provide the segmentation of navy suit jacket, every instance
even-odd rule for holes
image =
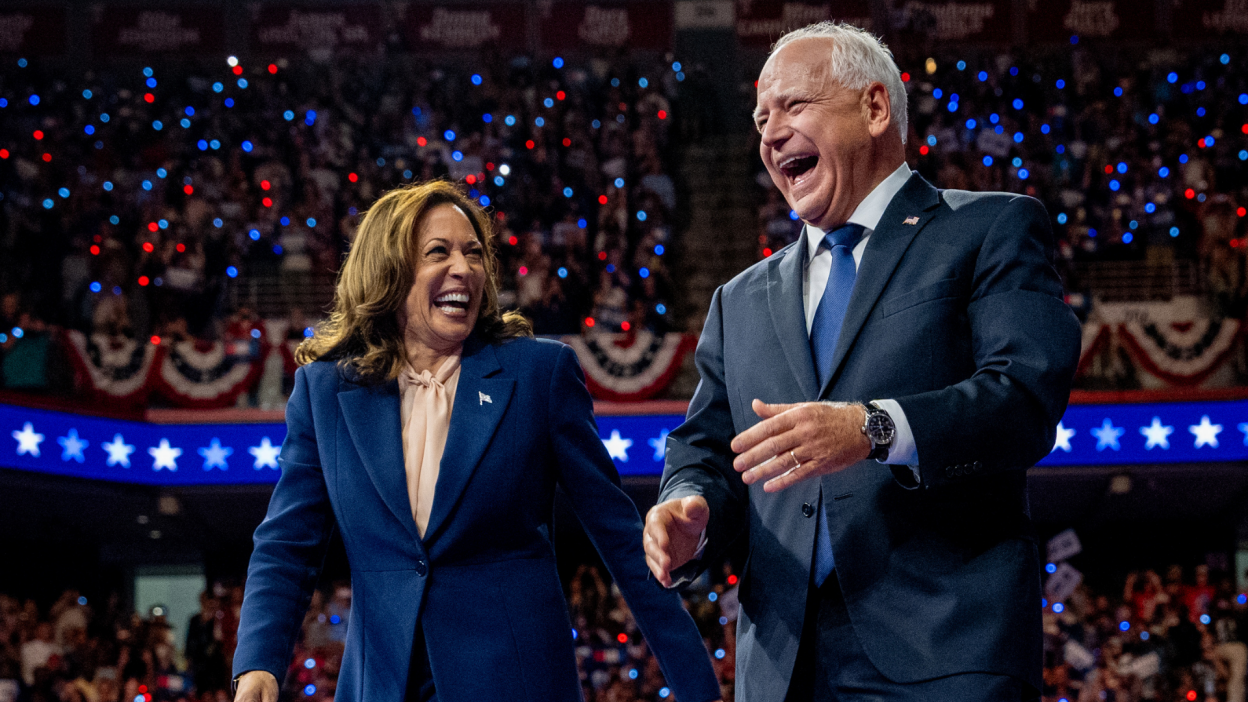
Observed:
[[[651,580],[642,549],[642,523],[600,439],[588,394],[574,352],[559,343],[523,338],[488,346],[471,338],[465,346],[449,431],[426,535],[419,537],[408,498],[400,432],[400,399],[396,381],[370,388],[350,382],[333,362],[316,362],[299,369],[286,412],[288,431],[280,456],[282,472],[265,519],[256,530],[234,661],[235,673],[265,669],[282,681],[332,533],[337,528],[345,544],[352,576],[352,611],[336,695],[338,701],[402,702],[418,619],[423,629],[434,682],[441,702],[494,700],[575,701],[581,697],[573,647],[573,633],[558,575],[549,531],[556,485],[561,486],[628,602],[669,683],[682,702],[705,702],[721,696],[705,647],[679,597]]]
[[[834,371],[826,387],[817,384],[803,313],[804,241],[784,249],[740,274],[715,293],[695,357],[702,378],[684,424],[670,435],[660,500],[692,494],[704,495],[712,508],[703,562],[715,562],[738,536],[748,531],[749,554],[741,581],[737,660],[739,701],[783,700],[797,654],[811,574],[820,491],[826,506],[837,575],[855,631],[867,655],[885,677],[902,683],[973,671],[1012,675],[1039,687],[1041,670],[1040,564],[1028,514],[1024,473],[1053,447],[1055,427],[1065,409],[1080,345],[1079,328],[1051,262],[1052,236],[1046,212],[1036,199],[1008,194],[937,190],[915,174],[894,198],[868,241],[832,362]],[[749,407],[754,397],[770,403],[896,399],[913,429],[920,465],[921,485],[908,468],[867,461],[770,495],[760,482],[747,488],[732,467],[731,438],[760,420]],[[681,574],[687,576],[702,567],[697,561]]]

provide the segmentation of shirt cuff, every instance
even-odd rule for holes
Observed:
[[[896,400],[875,400],[874,404],[888,413],[894,424],[895,430],[894,440],[889,452],[887,463],[897,465],[908,465],[915,477],[916,482],[920,482],[919,462],[913,433],[904,411]]]
[[[704,528],[701,533],[698,543],[698,545],[692,560],[699,560],[703,557],[705,549],[708,543],[708,538],[706,532],[706,528]]]

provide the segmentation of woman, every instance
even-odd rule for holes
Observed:
[[[560,344],[532,339],[524,318],[499,312],[496,265],[488,216],[448,182],[432,182],[387,193],[367,212],[340,275],[333,313],[296,355],[301,364],[286,412],[288,433],[281,452],[282,475],[255,536],[234,662],[242,702],[274,702],[331,534],[336,528],[343,536],[352,572],[353,605],[336,699],[367,702],[527,700],[545,702],[580,699],[571,628],[549,536],[555,487],[560,484],[628,600],[679,701],[704,702],[720,697],[706,650],[678,596],[649,580],[641,544],[642,523],[601,443],[575,354]]]

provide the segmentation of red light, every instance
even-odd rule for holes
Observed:
[[[180,253],[185,252],[186,248],[184,244],[180,243],[179,242],[176,246],[176,250]]]
[[[145,693],[143,694],[144,702],[151,702],[153,696],[149,693]]]
[[[97,245],[93,245],[88,249],[92,255],[100,255],[100,247]]]
[[[147,693],[147,685],[140,685],[137,692],[143,693]],[[159,337],[153,337],[155,343],[159,343]]]
[[[148,285],[150,281],[147,276],[140,276],[138,279],[138,284],[144,287]]]
[[[358,181],[358,175],[353,172],[348,174],[348,178],[349,182],[354,183]]]
[[[585,326],[591,328],[595,326],[595,320],[591,317],[587,317],[584,321]]]
[[[627,105],[625,102],[621,102],[619,103],[618,104],[618,109],[622,112],[627,111]]]
[[[560,101],[563,101],[566,97],[566,95],[564,91],[561,90],[556,92],[556,99]]]
[[[1190,702],[1195,702],[1198,696],[1197,692],[1193,689],[1188,691],[1186,695],[1186,699]]]
[[[518,244],[518,238],[513,235],[509,237],[508,241],[509,245],[510,245],[514,246]]]
[[[1237,209],[1237,215],[1240,217],[1245,217],[1248,213],[1248,209],[1242,206]]]
[[[771,248],[767,247],[763,248],[763,253],[764,257],[767,257],[771,256],[773,252]]]
[[[269,64],[268,66],[268,70],[270,74],[276,74],[278,70],[278,68],[276,64]]]
[[[1114,171],[1114,167],[1111,165],[1107,164],[1104,168],[1104,172],[1107,174],[1112,174]]]
[[[144,93],[144,101],[150,104],[154,102],[154,95],[151,93]]]
[[[264,197],[262,201],[263,206],[267,208],[272,206],[272,199],[268,197]]]
[[[38,140],[42,140],[44,137],[44,132],[41,130],[34,130],[33,135],[34,139]]]
[[[5,159],[9,158],[10,152],[6,149],[0,149],[0,159]]]
[[[608,197],[605,195],[599,195],[598,200],[599,204],[604,205],[608,204]]]
[[[150,232],[154,232],[158,231],[159,227],[158,223],[154,222],[150,222],[147,227]]]
[[[667,118],[667,112],[664,110],[659,110],[657,114],[659,120],[664,120]]]
[[[930,150],[928,146],[926,145],[922,145],[919,150],[920,154],[922,155],[926,155],[928,154]]]
[[[1203,138],[1197,142],[1198,147],[1202,149],[1206,147],[1206,140]]]
[[[1248,134],[1248,123],[1245,123],[1241,128],[1241,132],[1245,134]]]
[[[617,634],[617,641],[622,644],[627,643],[628,639],[628,635],[624,633]]]
[[[1229,245],[1233,248],[1238,248],[1240,244],[1239,240],[1234,238],[1229,240]]]
[[[417,140],[418,145],[422,147],[426,146],[428,142],[426,138],[422,136],[420,136]]]
[[[466,183],[471,185],[476,183],[476,176],[470,173],[465,179]]]
[[[562,141],[563,146],[565,147],[569,147],[571,146],[571,142],[570,138],[565,137]]]
[[[157,335],[153,335],[150,339],[150,343],[154,345],[159,345],[161,342],[161,337]]]
[[[243,69],[241,65],[235,65],[232,69],[234,75],[240,75],[243,73]]]
[[[1196,194],[1194,190],[1190,188],[1185,190],[1184,194],[1187,199],[1193,199]]]
[[[627,321],[625,321],[621,323],[621,329],[624,331],[629,331],[631,327],[630,323]],[[620,635],[623,636],[623,634]]]
[[[194,190],[192,185],[185,185],[183,189],[184,193],[187,195],[192,195]]]
[[[525,143],[527,149],[531,150],[535,148],[535,142],[532,140],[527,140]]]
[[[601,260],[605,261],[607,258],[607,254],[605,251],[602,251],[598,252],[598,259]]]
[[[46,162],[50,162],[52,159],[51,154],[45,152],[42,156],[42,160]]]
[[[528,274],[528,270],[527,266],[525,266],[521,265],[518,270],[518,274],[521,276],[525,276]]]
[[[142,249],[146,252],[151,254],[154,250],[154,245],[150,242],[143,242]]]
[[[260,184],[261,188],[266,191],[270,189],[271,185],[270,181],[266,180],[262,180]]]
[[[726,582],[730,585],[734,585],[738,583],[738,578],[735,574],[733,575],[729,575]]]
[[[908,72],[904,72],[901,74],[901,78],[903,82],[909,82],[910,80],[910,75]]]

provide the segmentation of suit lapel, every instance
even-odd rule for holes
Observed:
[[[402,449],[400,401],[397,381],[392,380],[378,387],[360,386],[339,393],[338,398],[345,422],[355,447],[368,474],[384,503],[414,539],[420,541],[419,532],[414,521],[407,489],[404,459]]]
[[[856,280],[832,360],[832,370],[827,385],[820,389],[818,397],[824,397],[835,382],[851,347],[911,242],[936,213],[940,201],[938,191],[915,172],[889,204],[867,243],[857,274]]]
[[[802,296],[806,247],[805,228],[795,244],[789,247],[785,255],[775,257],[768,262],[768,277],[767,296],[770,313],[780,345],[791,370],[799,384],[804,399],[810,400],[817,399],[818,381],[810,348],[809,336],[806,330],[803,295]]]
[[[429,521],[425,534],[426,542],[431,541],[443,526],[461,497],[484,454],[504,414],[513,391],[515,380],[504,377],[489,377],[501,371],[494,348],[473,338],[466,343],[452,411],[450,427],[442,459]]]

